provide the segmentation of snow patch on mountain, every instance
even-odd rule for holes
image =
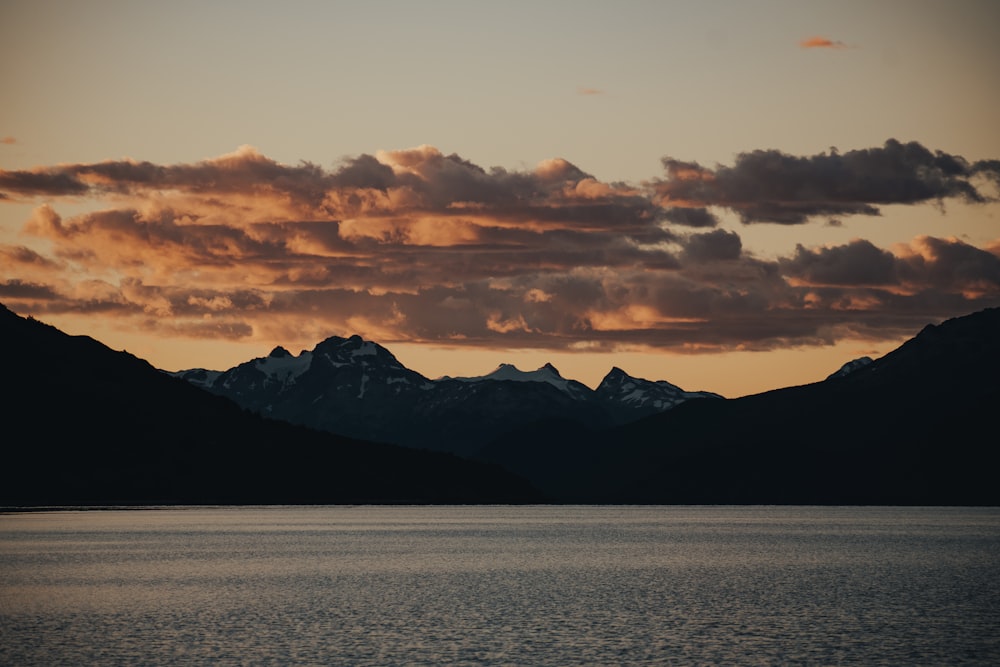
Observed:
[[[222,371],[217,371],[202,369],[191,369],[172,372],[167,372],[167,374],[184,380],[203,389],[209,389],[214,383],[223,373]]]
[[[292,356],[286,352],[286,355],[276,355],[272,352],[268,357],[254,360],[255,366],[268,377],[283,384],[293,384],[299,376],[308,370],[312,362],[313,354],[308,351],[303,351],[299,357]]]
[[[576,382],[563,378],[555,367],[548,363],[533,371],[522,371],[512,364],[501,363],[495,370],[488,374],[482,376],[446,378],[469,383],[493,380],[498,381],[533,382],[544,382],[552,385],[566,393],[572,393],[571,384]]]
[[[353,437],[425,447],[447,447],[466,454],[495,437],[498,431],[543,419],[578,421],[596,427],[625,422],[668,409],[687,399],[709,395],[702,392],[686,392],[665,381],[653,382],[632,377],[615,367],[596,391],[576,380],[566,378],[550,363],[526,372],[507,362],[483,376],[430,379],[402,365],[388,349],[355,335],[348,338],[332,336],[296,356],[279,346],[266,357],[251,360],[224,372],[192,371],[178,373],[182,378],[235,401],[245,409]]]
[[[873,359],[867,356],[863,356],[846,363],[837,371],[827,377],[827,380],[848,375],[873,363]]]
[[[688,392],[664,380],[654,381],[632,377],[618,367],[614,367],[602,381],[596,390],[596,394],[607,401],[637,409],[644,408],[659,411],[669,409],[687,400],[706,397],[721,398],[716,394],[709,392]]]
[[[364,341],[360,347],[351,351],[350,355],[351,357],[368,356],[376,356],[378,353],[378,349],[375,343],[368,341]]]

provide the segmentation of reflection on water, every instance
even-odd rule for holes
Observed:
[[[267,507],[44,512],[0,515],[0,665],[270,664],[431,665],[452,664],[570,665],[653,664],[1000,664],[1000,510],[957,508],[451,507]]]

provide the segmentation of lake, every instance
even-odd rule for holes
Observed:
[[[704,665],[1000,665],[1000,508],[499,506],[441,507],[352,507],[217,507],[28,512],[0,514],[0,665]]]

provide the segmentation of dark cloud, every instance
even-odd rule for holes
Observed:
[[[912,245],[912,252],[901,258],[899,272],[901,279],[909,283],[940,291],[951,290],[958,292],[975,292],[996,293],[1000,284],[1000,257],[992,253],[967,244],[956,239],[945,239],[925,236],[917,239]]]
[[[20,246],[0,245],[0,255],[7,266],[22,265],[35,266],[45,268],[55,268],[57,263],[31,249],[24,246]]]
[[[987,199],[969,180],[978,173],[995,180],[1000,174],[996,161],[983,161],[971,165],[963,158],[938,151],[932,152],[916,142],[904,143],[890,139],[883,147],[850,151],[842,154],[836,151],[805,157],[793,156],[774,150],[758,150],[738,155],[734,165],[709,169],[697,164],[664,158],[667,179],[655,183],[656,190],[667,204],[672,200],[709,206],[721,206],[737,211],[744,223],[763,222],[799,224],[817,216],[858,215],[879,215],[879,206],[891,204],[915,204],[955,197],[981,203]]]
[[[996,295],[1000,294],[1000,256],[954,239],[946,239],[924,236],[916,238],[907,248],[898,250],[896,254],[876,247],[868,241],[857,240],[843,246],[809,249],[798,245],[795,256],[781,262],[782,271],[788,276],[812,285],[841,287],[854,286],[872,286],[911,293],[980,291]]]
[[[11,279],[13,280],[0,281],[0,296],[8,303],[14,303],[23,300],[30,300],[31,302],[44,301],[51,301],[59,299],[60,295],[49,285],[26,282],[18,279]]]
[[[339,188],[360,188],[386,191],[397,184],[396,176],[391,167],[378,161],[373,155],[362,155],[354,158],[348,158],[340,168],[334,172],[330,179],[330,185]]]
[[[0,194],[5,199],[15,199],[17,195],[30,197],[37,196],[75,196],[87,193],[90,189],[86,184],[77,179],[74,174],[59,170],[5,171],[0,169]],[[13,197],[9,193],[15,193]]]
[[[701,262],[738,259],[742,250],[742,242],[738,234],[721,229],[705,233],[692,235],[685,240],[684,255],[685,259]]]
[[[704,208],[686,208],[676,207],[666,209],[662,214],[663,219],[671,223],[688,227],[715,227],[718,223],[718,219],[710,212]]]
[[[892,253],[878,248],[868,241],[856,240],[846,245],[828,248],[807,249],[801,245],[797,246],[795,255],[781,264],[785,275],[816,285],[892,285],[897,281],[896,270],[896,258]]]
[[[1000,187],[1000,160],[983,160],[975,162],[972,166],[971,171],[972,175],[980,175],[992,181],[996,186]]]
[[[988,198],[969,180],[978,176],[1000,183],[1000,161],[984,160],[970,165],[963,157],[926,149],[918,143],[888,140],[883,147],[800,157],[770,149],[740,154],[733,166],[704,167],[696,163],[663,158],[668,177],[647,184],[652,191],[619,183],[602,183],[566,160],[547,160],[534,170],[513,172],[500,168],[485,169],[453,154],[448,156],[430,146],[348,158],[332,171],[307,162],[293,166],[277,163],[247,146],[232,154],[192,164],[163,165],[127,160],[0,172],[0,192],[6,197],[99,197],[112,194],[141,198],[164,193],[186,194],[192,214],[204,216],[217,209],[241,209],[245,218],[255,222],[309,218],[333,220],[358,217],[397,216],[414,213],[469,216],[478,214],[497,220],[606,227],[645,226],[656,220],[689,227],[716,227],[718,220],[705,207],[718,206],[735,210],[745,222],[802,223],[815,216],[876,215],[885,204],[914,204],[957,197],[980,203]]]
[[[248,148],[200,163],[165,166],[127,160],[0,173],[0,188],[14,197],[74,201],[91,197],[102,209],[63,218],[50,203],[39,206],[22,230],[51,249],[0,245],[2,291],[30,312],[94,313],[164,335],[316,341],[333,333],[359,333],[384,342],[413,341],[488,346],[608,349],[630,344],[692,351],[828,344],[846,335],[883,338],[936,318],[1000,304],[1000,260],[995,253],[957,240],[920,237],[907,246],[882,249],[863,239],[827,249],[799,246],[791,256],[766,260],[745,249],[739,233],[723,228],[712,207],[734,210],[745,221],[800,223],[817,216],[874,215],[887,203],[917,204],[952,197],[985,203],[991,200],[977,188],[1000,175],[997,161],[968,162],[961,157],[892,141],[877,149],[799,157],[767,150],[740,155],[732,166],[711,168],[666,158],[667,179],[637,186],[602,182],[567,160],[549,160],[530,170],[488,169],[428,146],[347,158],[329,170],[309,163],[282,165]]]

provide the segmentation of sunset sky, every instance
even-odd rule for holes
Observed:
[[[0,7],[0,302],[15,311],[135,354],[166,370],[229,367],[282,345],[296,353],[332,335],[360,334],[389,348],[404,364],[428,376],[485,374],[504,361],[528,371],[550,361],[567,377],[595,386],[613,365],[638,376],[732,397],[821,379],[854,357],[887,353],[927,324],[1000,304],[1000,3],[965,1],[442,2],[60,2],[15,0]]]

